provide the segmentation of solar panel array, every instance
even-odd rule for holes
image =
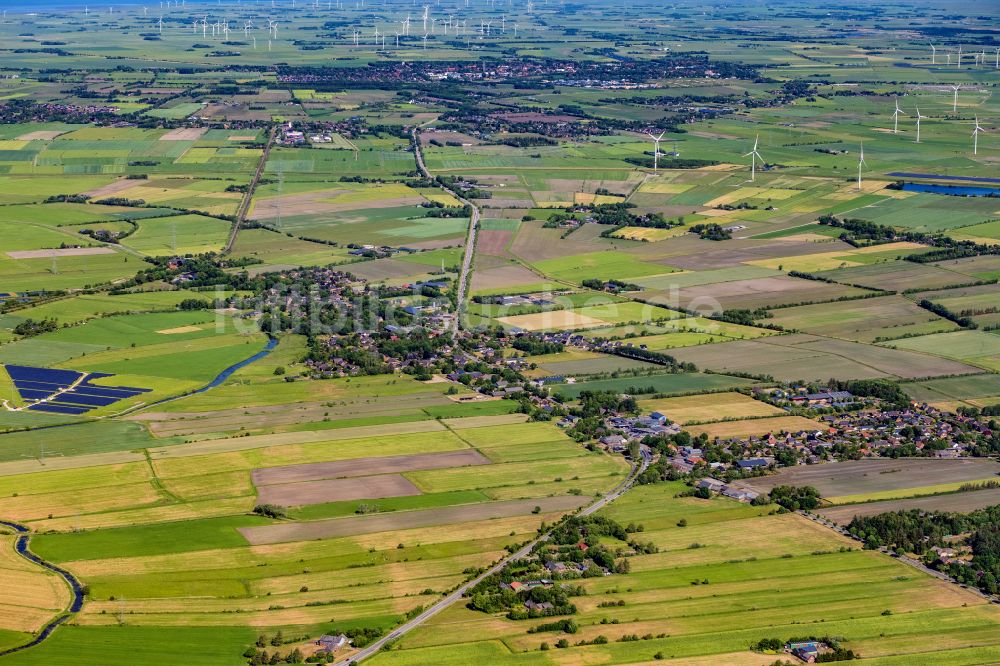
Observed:
[[[23,399],[33,403],[27,406],[27,410],[73,415],[83,414],[95,408],[110,405],[120,400],[137,396],[152,389],[115,386],[99,386],[91,384],[92,381],[113,376],[105,373],[82,373],[77,371],[13,365],[6,365],[6,370]]]

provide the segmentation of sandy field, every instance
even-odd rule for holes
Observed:
[[[582,315],[570,310],[559,310],[523,315],[518,315],[500,318],[496,321],[508,325],[531,331],[551,329],[570,329],[591,328],[609,325],[609,322],[586,315]]]
[[[206,132],[208,128],[177,128],[168,132],[159,138],[160,141],[193,141],[197,140]]]
[[[57,130],[38,130],[21,135],[16,139],[20,141],[45,140],[52,140],[65,133],[65,132]]]
[[[64,248],[15,251],[6,252],[7,256],[13,259],[29,259],[74,256],[100,255],[103,254],[113,254],[115,250],[109,247],[100,246],[101,247]]]

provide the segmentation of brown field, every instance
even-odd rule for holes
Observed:
[[[690,426],[684,429],[695,435],[706,433],[710,439],[717,437],[723,438],[734,437],[756,436],[784,431],[789,432],[796,432],[804,430],[816,430],[822,427],[819,423],[803,417],[794,416],[728,421],[711,424]]]
[[[177,128],[168,132],[159,138],[160,141],[195,141],[201,138],[202,135],[207,132],[207,128]]]
[[[56,130],[40,130],[31,132],[18,136],[16,140],[21,141],[46,140],[52,140],[65,133],[64,131]]]
[[[495,230],[484,230],[479,232],[476,246],[477,252],[487,255],[496,256],[506,256],[506,246],[513,236],[513,231]]]
[[[243,528],[238,529],[251,545],[259,545],[349,536],[447,524],[490,520],[494,518],[506,518],[531,514],[537,505],[544,512],[570,511],[591,502],[589,498],[580,496],[556,496],[545,498],[507,501],[455,506],[435,509],[398,512],[390,514],[364,516]]]
[[[301,506],[340,501],[419,495],[421,491],[404,477],[396,474],[390,474],[347,479],[332,479],[262,486],[258,492],[258,503],[273,504],[284,506]]]
[[[115,253],[115,249],[105,246],[93,247],[65,248],[12,251],[6,252],[7,256],[13,259],[55,258],[69,256],[83,256],[107,254],[111,254]]]
[[[261,486],[296,483],[319,480],[373,475],[489,464],[492,462],[476,450],[465,449],[463,450],[411,455],[358,458],[340,461],[267,468],[254,470],[252,478],[255,485]]]
[[[773,475],[750,480],[745,482],[756,489],[767,491],[778,485],[809,485],[818,489],[825,498],[931,485],[983,479],[1000,473],[1000,465],[994,460],[982,458],[959,459],[955,460],[922,458],[905,459],[871,459],[786,468]]]
[[[374,282],[417,275],[431,269],[430,267],[394,259],[386,258],[352,264],[349,271],[356,276],[369,281]]]
[[[763,260],[778,257],[792,257],[817,253],[819,246],[826,252],[842,251],[846,253],[854,248],[844,243],[837,241],[820,245],[810,241],[801,242],[784,239],[766,240],[749,240],[737,239],[724,243],[722,248],[716,248],[714,242],[701,240],[691,234],[691,243],[696,245],[700,251],[671,259],[671,265],[688,270],[700,270],[730,267],[746,262]]]
[[[818,510],[817,513],[838,524],[848,524],[854,516],[870,516],[882,513],[914,509],[965,513],[984,507],[1000,504],[1000,488],[951,493],[942,495],[882,501],[840,506]]]

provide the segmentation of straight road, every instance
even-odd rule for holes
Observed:
[[[269,136],[256,170],[248,187],[244,197],[237,211],[236,219],[232,227],[231,233],[223,250],[223,254],[227,254],[231,251],[240,228],[246,217],[256,188],[266,166],[270,151],[273,145],[277,129],[276,125],[270,131]]]
[[[458,282],[455,319],[452,325],[453,332],[457,332],[466,306],[466,293],[474,255],[480,216],[480,209],[470,201],[466,199],[458,192],[442,184],[438,185],[451,194],[463,204],[469,206],[472,211],[461,269]],[[411,132],[415,156],[419,172],[427,179],[434,180],[424,162],[419,137],[419,128],[415,127]]]
[[[394,630],[386,636],[371,644],[352,656],[336,662],[334,666],[344,666],[361,661],[379,652],[383,647],[423,624],[432,617],[459,601],[467,591],[488,577],[499,572],[510,564],[529,555],[536,544],[549,540],[551,532],[547,532],[533,540],[480,575],[464,584],[422,612],[417,616]],[[629,476],[611,491],[578,513],[582,516],[591,515],[623,495],[633,486],[637,477],[647,469],[653,458],[648,447],[642,446],[641,451],[641,462],[634,466]]]

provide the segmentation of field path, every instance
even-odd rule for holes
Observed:
[[[470,273],[474,256],[476,240],[480,217],[480,210],[475,204],[461,196],[459,192],[439,183],[440,187],[451,194],[462,203],[472,208],[472,214],[469,225],[462,265],[458,281],[455,316],[451,326],[452,332],[457,332],[466,306],[466,293],[470,278]],[[418,126],[413,128],[411,132],[413,149],[418,168],[421,174],[429,180],[434,180],[424,162],[422,152]]]
[[[379,652],[385,646],[397,640],[405,634],[417,628],[432,617],[459,601],[467,591],[486,578],[502,570],[512,563],[529,555],[536,544],[548,540],[551,530],[536,538],[514,553],[508,556],[478,576],[461,585],[454,591],[423,611],[416,617],[354,654],[335,662],[335,666],[347,666],[361,661]],[[652,456],[648,448],[641,446],[641,463],[634,466],[629,476],[613,489],[596,501],[579,511],[578,516],[586,516],[594,513],[623,495],[632,487],[637,477],[644,472],[652,461]]]
[[[237,211],[236,218],[233,224],[231,232],[226,244],[223,249],[223,254],[227,254],[231,251],[236,239],[239,230],[246,217],[256,188],[266,166],[270,151],[273,145],[277,130],[277,126],[273,126],[269,134],[267,143],[263,151],[256,170],[243,199]]]

